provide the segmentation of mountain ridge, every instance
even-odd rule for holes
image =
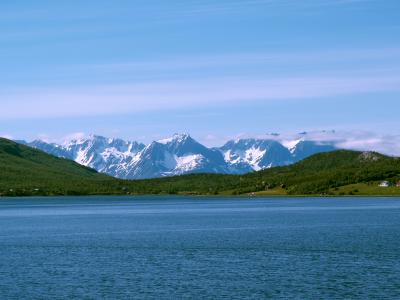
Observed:
[[[108,138],[97,135],[91,135],[87,138],[75,139],[63,144],[49,143],[39,140],[30,142],[18,141],[26,145],[56,156],[73,160],[82,165],[90,167],[114,177],[125,179],[144,179],[198,173],[244,174],[249,172],[262,170],[273,167],[289,165],[317,153],[337,150],[333,142],[308,141],[303,139],[298,140],[292,148],[285,147],[280,141],[271,138],[261,139],[251,138],[231,140],[220,147],[209,148],[196,141],[188,134],[175,134],[171,137],[153,142],[147,145],[134,141],[127,141],[116,138]]]

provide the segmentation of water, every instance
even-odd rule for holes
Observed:
[[[261,199],[145,197],[130,198],[110,197],[78,197],[64,198],[0,199],[0,299],[58,299],[65,298],[110,299],[261,299],[267,298],[298,299],[400,299],[400,198],[269,198]]]

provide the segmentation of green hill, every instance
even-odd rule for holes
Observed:
[[[379,181],[387,180],[394,184],[400,180],[400,159],[394,158],[371,152],[366,153],[342,150],[333,152],[317,154],[294,165],[273,168],[240,176],[204,174],[138,181],[133,185],[134,191],[138,193],[175,193],[222,194],[232,194],[236,195],[254,193],[261,195],[287,195],[354,194],[365,194],[390,195],[395,194],[400,195],[400,187],[384,188],[377,188]],[[349,190],[348,186],[358,184],[355,188]]]
[[[253,193],[260,195],[341,195],[345,194],[368,195],[400,195],[400,188],[393,184],[400,181],[400,159],[386,156],[371,152],[365,153],[353,151],[339,151],[317,154],[294,165],[273,168],[244,175],[197,174],[146,180],[119,180],[97,172],[69,160],[57,158],[40,151],[31,148],[5,139],[0,139],[0,195],[62,195],[135,194],[183,194],[206,195],[239,195]],[[384,180],[391,182],[393,186],[386,188],[378,187],[378,183]]]
[[[0,138],[0,195],[43,195],[52,194],[57,195],[106,193],[115,180],[111,177],[98,173],[92,169],[84,167],[72,161],[55,157],[23,145],[18,144],[9,140]]]

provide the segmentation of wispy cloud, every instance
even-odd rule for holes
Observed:
[[[8,139],[13,139],[14,138],[13,135],[5,133],[0,133],[0,137]]]
[[[0,119],[32,118],[78,116],[103,115],[111,115],[156,110],[163,110],[202,107],[225,104],[247,104],[266,101],[283,101],[289,99],[299,99],[314,98],[321,101],[327,97],[374,92],[400,91],[400,76],[369,76],[367,77],[304,77],[261,80],[257,78],[214,78],[199,80],[187,80],[152,82],[139,84],[96,86],[90,86],[82,88],[39,89],[4,91],[0,94],[1,99]]]
[[[310,139],[321,141],[334,141],[337,147],[347,149],[357,150],[364,151],[374,151],[389,155],[400,156],[400,134],[385,134],[368,131],[352,130],[354,131],[335,131],[337,132],[328,131],[324,133],[312,133],[308,134]]]
[[[62,143],[66,143],[73,140],[78,140],[87,137],[87,134],[83,132],[75,132],[68,134],[64,136],[60,139],[55,142]]]
[[[190,69],[208,68],[226,66],[254,66],[279,65],[308,64],[312,66],[323,63],[352,62],[366,62],[400,60],[400,48],[395,48],[343,49],[335,50],[315,51],[279,52],[259,53],[261,52],[245,53],[226,53],[218,55],[185,56],[175,57],[168,57],[163,60],[158,60],[126,61],[115,63],[78,65],[70,66],[70,70],[89,70],[105,72],[138,71],[150,71]]]
[[[352,5],[375,1],[376,0],[304,0],[300,1],[296,0],[228,0],[224,1],[203,1],[197,2],[191,5],[183,5],[178,13],[188,15],[208,14],[207,15],[227,13],[243,13],[250,10],[259,9],[268,9],[264,14],[275,14],[280,11],[282,12],[288,9],[295,9],[298,13],[302,10],[307,10],[330,5]]]
[[[268,137],[270,138],[274,138],[284,142],[289,142],[298,139],[302,139],[323,142],[333,142],[338,148],[363,151],[374,151],[389,155],[400,156],[400,134],[388,134],[362,130],[328,130],[324,131],[311,131],[304,133],[285,133],[275,137]]]
[[[222,15],[239,15],[263,12],[264,16],[285,14],[290,10],[298,14],[334,5],[358,5],[376,0],[305,0],[301,1],[295,0],[232,0],[218,1],[204,0],[202,1],[175,1],[173,5],[149,1],[140,5],[129,4],[129,2],[111,6],[107,2],[87,1],[78,12],[75,5],[66,5],[60,6],[49,4],[45,6],[37,5],[33,8],[6,7],[0,7],[0,22],[9,22],[17,24],[22,21],[34,25],[12,30],[8,30],[2,33],[1,38],[18,39],[32,37],[36,38],[41,37],[67,35],[72,33],[89,35],[97,31],[113,33],[117,32],[124,33],[145,27],[170,23],[181,23],[194,18],[203,18],[216,17]],[[127,29],[124,21],[111,27],[106,25],[99,27],[98,21],[111,20],[118,20],[134,19],[138,20]],[[42,22],[61,22],[68,22],[67,26],[53,28],[45,23],[41,26]],[[84,27],[80,22],[84,21]],[[75,25],[76,20],[79,24]]]
[[[349,139],[337,144],[337,146],[342,148],[366,151],[374,151],[389,155],[400,156],[400,135],[390,135],[382,136],[371,134],[371,136],[363,138],[365,139],[354,137],[350,137]]]
[[[200,140],[208,144],[213,144],[213,146],[219,146],[229,140],[233,140],[247,138],[255,138],[260,139],[275,140],[280,142],[288,148],[293,147],[298,141],[302,140],[313,141],[323,143],[333,143],[337,148],[344,149],[362,151],[373,151],[392,156],[400,156],[400,134],[388,134],[362,130],[312,130],[305,132],[285,132],[277,134],[272,134],[256,135],[249,133],[239,133],[235,135],[222,137],[213,135],[204,137]]]
[[[400,60],[400,48],[396,47],[386,48],[366,48],[331,50],[283,52],[270,51],[258,52],[246,52],[193,55],[178,55],[165,56],[152,59],[128,60],[99,63],[53,64],[36,66],[35,62],[29,65],[30,70],[36,70],[32,72],[26,70],[27,66],[14,64],[12,70],[6,69],[0,71],[0,76],[7,76],[8,80],[33,82],[36,86],[42,82],[53,85],[62,84],[73,86],[89,85],[94,82],[100,82],[104,84],[115,82],[142,82],[158,80],[201,79],[211,77],[241,76],[259,80],[284,76],[315,76],[331,77],[354,76],[377,76],[387,77],[400,72],[399,64]],[[19,90],[24,88],[21,83],[18,83]]]

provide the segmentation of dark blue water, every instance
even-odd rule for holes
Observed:
[[[73,298],[98,299],[244,299],[283,298],[312,299],[400,299],[400,198],[327,198],[219,199],[203,198],[120,198],[116,197],[82,198],[60,198],[0,199],[0,299],[50,299]]]

